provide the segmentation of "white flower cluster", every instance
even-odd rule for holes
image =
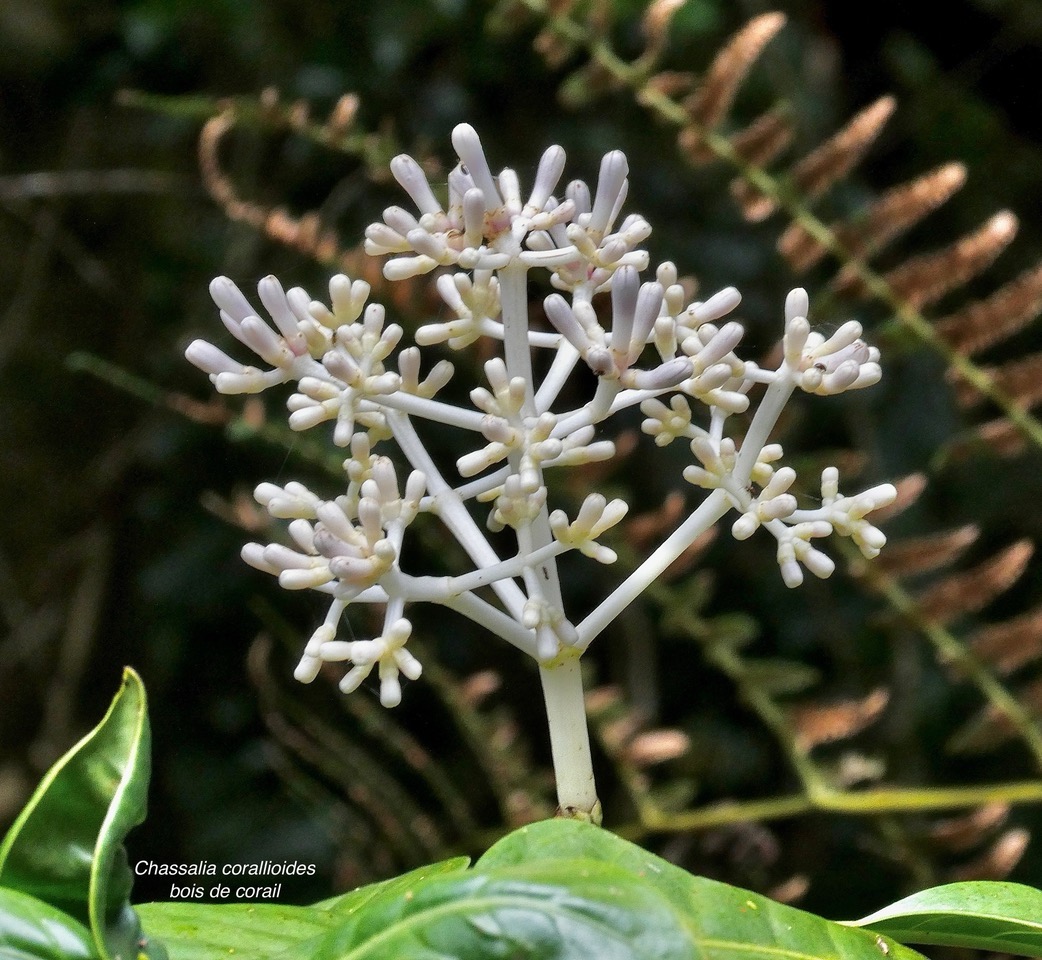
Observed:
[[[418,328],[414,345],[402,348],[403,330],[368,301],[369,285],[339,275],[330,281],[328,306],[268,276],[257,287],[269,323],[228,278],[215,279],[210,290],[227,330],[267,366],[245,366],[207,342],[195,340],[186,353],[222,393],[253,393],[284,382],[296,384],[287,401],[290,427],[303,431],[331,421],[334,444],[347,449],[345,494],[325,501],[298,482],[259,485],[255,497],[274,517],[289,520],[288,543],[246,544],[242,557],[289,589],[313,589],[332,597],[328,615],[307,644],[295,676],[309,682],[326,662],[349,662],[341,689],[353,691],[376,666],[385,705],[400,702],[400,675],[415,679],[422,668],[405,646],[414,629],[405,608],[415,602],[439,603],[470,617],[547,665],[580,654],[598,633],[708,527],[734,508],[733,536],[743,540],[763,528],[776,538],[782,578],[789,587],[802,583],[804,569],[827,578],[835,563],[811,542],[833,533],[852,538],[867,558],[876,555],[886,539],[865,517],[896,495],[889,484],[850,497],[840,496],[835,468],[823,472],[819,505],[800,509],[794,470],[778,464],[783,450],[767,440],[785,403],[796,389],[824,396],[869,386],[881,378],[877,351],[863,342],[859,323],[847,322],[828,338],[810,328],[806,293],[794,289],[785,305],[782,361],[772,370],[736,355],[745,328],[729,316],[741,300],[733,287],[689,304],[672,263],[660,264],[653,280],[640,281],[650,259],[640,247],[651,229],[640,215],[621,216],[628,186],[627,158],[617,150],[604,157],[595,191],[575,180],[556,194],[566,155],[557,145],[545,151],[527,199],[513,170],[492,174],[475,130],[460,124],[452,136],[460,162],[449,175],[447,201],[441,201],[412,157],[396,157],[390,169],[418,209],[389,208],[366,232],[367,253],[391,256],[383,270],[391,281],[440,270],[436,283],[447,317]],[[617,554],[599,540],[626,516],[627,504],[592,492],[571,521],[563,509],[550,510],[545,472],[613,457],[613,442],[594,437],[600,423],[635,405],[645,414],[643,429],[660,446],[685,439],[693,459],[683,478],[711,492],[680,527],[580,623],[572,623],[563,607],[555,558],[572,549],[602,563],[613,563]],[[434,514],[470,556],[474,569],[454,577],[414,576],[400,567],[405,530],[421,514]],[[472,408],[443,403],[436,396],[454,374],[448,359],[426,364],[420,351],[440,345],[459,351],[483,336],[501,342],[500,354],[483,364],[487,384],[471,389]],[[435,465],[416,426],[424,420],[473,434],[471,451],[458,458],[455,478]],[[383,605],[383,630],[373,640],[338,640],[337,625],[351,602]],[[556,290],[542,304],[550,329],[529,328],[528,271],[544,268]],[[561,390],[580,364],[596,374],[596,390],[584,405],[562,409]],[[514,531],[517,550],[507,558],[496,552],[474,514],[487,503],[486,528]],[[729,417],[747,412],[758,388],[765,386],[740,443],[724,433]],[[549,362],[532,364],[538,351],[549,353]],[[390,456],[373,452],[385,443]]]

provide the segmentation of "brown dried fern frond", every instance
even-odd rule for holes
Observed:
[[[1024,272],[983,300],[971,303],[956,312],[935,322],[935,330],[959,353],[971,355],[985,349],[1017,332],[1037,317],[1042,308],[1042,263]]]
[[[982,424],[974,428],[972,432],[972,439],[982,443],[1000,456],[1010,457],[1021,453],[1025,448],[1025,439],[1023,434],[1014,423],[1005,417],[1000,417]]]
[[[884,96],[858,113],[840,130],[793,166],[789,174],[796,189],[808,200],[815,199],[848,174],[862,158],[879,134],[896,107],[896,100],[889,96]],[[824,253],[824,249],[802,224],[794,221],[777,240],[777,249],[797,272],[808,268]]]
[[[790,145],[794,135],[789,110],[782,108],[776,108],[762,114],[744,129],[732,136],[731,143],[738,157],[748,164],[759,167],[767,166]],[[776,208],[776,202],[745,179],[738,177],[731,182],[730,189],[744,216],[749,222],[758,222],[767,218]]]
[[[876,524],[882,524],[901,514],[916,503],[928,484],[928,480],[925,474],[917,472],[894,481],[897,495],[891,504],[874,511],[872,515]]]
[[[784,14],[773,12],[756,17],[738,31],[718,53],[709,68],[699,88],[684,101],[683,106],[693,124],[681,130],[678,140],[681,149],[692,163],[705,163],[714,159],[714,154],[706,148],[703,142],[703,130],[713,130],[723,120],[731,106],[742,82],[768,42],[777,34],[786,21]]]
[[[1001,674],[1009,674],[1042,656],[1042,607],[1038,607],[1013,619],[979,629],[969,637],[969,649],[980,659],[988,663]]]
[[[1014,718],[993,703],[989,703],[979,711],[950,738],[947,745],[948,749],[957,753],[981,753],[989,751],[1023,732],[1020,725],[1020,718]],[[1014,690],[1017,702],[1029,720],[1042,714],[1042,678],[1037,678]]]
[[[659,71],[648,79],[637,95],[639,100],[645,100],[650,95],[659,95],[672,99],[676,99],[688,93],[695,86],[697,79],[694,74],[688,71],[667,71]]]
[[[937,301],[946,294],[967,283],[986,269],[1013,240],[1018,228],[1018,219],[1009,211],[1000,211],[988,220],[982,227],[940,250],[913,258],[883,276],[896,297],[919,309]]]
[[[1009,875],[1021,860],[1030,841],[1030,832],[1023,828],[1012,828],[1002,834],[994,844],[982,855],[952,871],[948,877],[953,881],[990,880],[1003,880]]]
[[[426,278],[418,277],[406,282],[389,284],[384,277],[379,259],[366,256],[361,243],[352,248],[342,248],[337,231],[324,225],[319,214],[313,211],[295,215],[281,207],[270,207],[255,201],[241,198],[221,163],[220,152],[224,139],[236,126],[237,112],[229,109],[210,118],[201,129],[198,144],[198,154],[203,185],[231,221],[243,223],[303,255],[348,274],[353,279],[363,279],[382,297],[405,317],[421,316],[432,302],[431,285]],[[353,124],[358,105],[357,97],[347,95],[340,100],[322,129],[331,141],[339,137]],[[301,107],[283,120],[292,129],[304,129],[311,122]],[[266,90],[261,100],[262,108],[269,111],[280,110],[275,92]]]
[[[849,738],[859,733],[878,719],[889,702],[889,691],[881,687],[872,691],[864,698],[827,705],[812,703],[791,707],[788,711],[789,720],[795,730],[798,744],[802,750],[807,751],[819,745]]]
[[[896,100],[891,96],[883,96],[859,112],[842,128],[808,154],[791,168],[789,175],[796,189],[806,198],[813,199],[821,195],[853,169],[874,142],[896,107]]]
[[[966,182],[966,167],[960,163],[949,163],[914,180],[892,188],[848,221],[830,224],[829,228],[846,254],[859,260],[866,261],[950,199]],[[779,241],[779,246],[794,271],[802,273],[814,266],[825,254],[826,248],[803,228],[794,226],[788,231],[784,247]],[[833,283],[840,289],[849,288],[856,278],[856,268],[850,264],[845,264]]]
[[[990,803],[964,815],[940,820],[932,825],[927,835],[931,841],[954,853],[966,852],[978,846],[997,829],[1002,826],[1008,817],[1010,808],[1006,803]]]
[[[876,559],[876,566],[886,574],[899,577],[904,577],[933,572],[956,561],[977,539],[980,533],[979,527],[971,524],[940,533],[889,543],[885,552]]]
[[[1035,353],[1000,366],[984,368],[984,372],[992,385],[1013,403],[1022,409],[1030,409],[1042,401],[1042,353]],[[961,379],[954,379],[957,402],[962,406],[968,407],[982,402],[984,398],[974,386]]]
[[[229,219],[246,224],[268,235],[273,239],[323,263],[333,263],[344,255],[335,231],[323,227],[316,214],[307,214],[295,218],[282,208],[271,208],[256,202],[241,199],[223,168],[220,159],[220,147],[227,134],[235,127],[235,112],[227,111],[210,118],[204,125],[199,136],[198,153],[203,184],[211,196],[221,207]]]
[[[1027,540],[1020,540],[974,567],[946,578],[927,589],[919,596],[919,611],[924,618],[935,623],[946,624],[963,614],[980,610],[1019,579],[1034,551],[1033,544]]]
[[[635,767],[641,769],[676,759],[687,753],[691,745],[689,736],[678,729],[664,728],[637,733],[625,747],[624,753],[626,760]]]
[[[668,41],[669,28],[675,15],[684,5],[687,0],[654,0],[648,6],[641,20],[641,31],[644,36],[647,46],[642,55],[642,59],[654,57],[662,50]]]

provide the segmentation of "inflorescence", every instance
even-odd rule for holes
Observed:
[[[771,370],[736,355],[745,329],[729,316],[741,300],[734,287],[689,304],[673,263],[659,264],[654,279],[640,282],[650,258],[640,247],[652,230],[641,215],[622,213],[628,186],[628,161],[618,150],[604,156],[595,190],[575,180],[556,196],[566,157],[559,145],[545,150],[527,199],[512,169],[493,176],[474,128],[460,124],[452,135],[460,162],[449,175],[447,204],[438,199],[417,162],[404,154],[392,160],[391,171],[418,209],[389,208],[366,232],[366,253],[389,258],[383,272],[392,282],[439,270],[435,286],[447,309],[446,318],[417,328],[413,345],[402,347],[403,332],[369,296],[369,285],[337,275],[329,283],[329,306],[268,276],[257,292],[270,321],[224,276],[213,281],[210,291],[229,334],[259,357],[262,366],[244,365],[206,341],[195,340],[185,354],[225,394],[252,393],[290,382],[289,425],[297,431],[332,423],[332,442],[345,450],[346,492],[326,501],[300,483],[261,483],[254,495],[273,517],[288,520],[288,543],[248,543],[241,553],[248,564],[277,577],[284,588],[317,590],[332,598],[327,616],[309,640],[294,675],[309,683],[325,661],[349,663],[340,689],[352,692],[376,667],[382,703],[393,707],[401,698],[400,675],[415,680],[422,668],[406,646],[413,629],[405,608],[418,601],[442,604],[471,618],[548,666],[581,653],[600,631],[706,529],[734,509],[733,537],[745,540],[761,527],[776,538],[781,576],[790,588],[801,584],[804,570],[828,578],[835,564],[815,543],[834,533],[851,538],[867,559],[876,556],[886,539],[866,516],[896,497],[888,483],[852,496],[840,495],[836,468],[823,470],[818,505],[802,509],[792,491],[797,474],[781,464],[782,447],[767,440],[786,402],[795,391],[831,396],[879,381],[878,351],[861,340],[861,325],[851,320],[826,337],[810,328],[808,295],[797,288],[785,300],[782,360]],[[617,557],[600,539],[626,515],[627,503],[591,492],[573,518],[549,505],[544,472],[612,458],[615,444],[595,437],[599,424],[636,405],[646,417],[641,428],[660,446],[683,440],[694,458],[683,479],[710,492],[678,529],[584,619],[574,624],[563,608],[555,558],[572,549],[604,564]],[[445,577],[411,575],[399,566],[406,530],[421,513],[436,515],[474,562],[471,572]],[[483,337],[502,342],[497,356],[484,363],[485,384],[470,390],[471,408],[437,399],[455,371],[449,360],[426,363],[422,351],[442,344],[458,352]],[[470,432],[472,449],[456,462],[457,478],[436,467],[417,428],[424,420]],[[338,640],[340,618],[352,602],[383,605],[383,629],[374,640]],[[542,304],[550,329],[530,330],[527,274],[546,270],[555,291]],[[554,410],[563,387],[581,364],[596,374],[596,388],[583,407]],[[474,518],[474,503],[487,505],[486,528],[515,531],[517,551],[503,559]],[[724,434],[730,417],[748,412],[751,391],[765,385],[740,442]],[[542,350],[552,357],[538,385],[534,381],[532,355]],[[377,450],[394,441],[396,459]],[[593,297],[610,292],[609,310]]]

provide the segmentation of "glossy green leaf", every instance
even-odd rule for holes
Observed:
[[[101,722],[50,769],[0,846],[0,885],[33,896],[90,927],[99,955],[126,960],[139,954],[141,935],[140,923],[128,902],[132,879],[122,841],[130,829],[144,819],[150,768],[150,736],[144,688],[139,676],[129,668],[124,673],[122,686]],[[149,956],[161,956],[161,948],[143,950]]]
[[[442,875],[419,881],[409,889],[390,890],[377,896],[320,939],[278,956],[278,960],[533,960],[678,960],[695,955],[683,922],[666,899],[645,882],[619,867],[591,860],[561,860],[485,871],[473,870]]]
[[[0,888],[0,960],[97,960],[91,933],[83,924],[49,905],[27,894],[15,890]]]
[[[534,824],[511,833],[491,848],[478,862],[475,869],[497,869],[516,864],[591,858],[626,870],[668,901],[684,922],[688,938],[685,952],[676,955],[704,960],[748,960],[752,956],[785,956],[790,960],[825,958],[844,960],[879,960],[882,955],[894,960],[922,960],[918,953],[877,933],[835,923],[744,890],[693,875],[600,828],[574,821],[556,820]]]
[[[852,926],[866,927],[899,940],[914,943],[953,946],[1042,958],[1042,891],[1020,884],[1005,882],[971,881],[950,884],[926,890],[908,897],[856,922]]]
[[[368,902],[377,896],[390,895],[408,890],[417,883],[429,877],[463,871],[470,865],[470,857],[460,856],[413,870],[394,878],[364,886],[321,902],[314,906],[342,919],[359,910]]]
[[[308,944],[320,941],[322,937],[362,909],[375,897],[402,895],[424,879],[466,869],[470,858],[459,857],[415,870],[393,879],[365,886],[309,907],[300,907],[275,904],[170,902],[139,905],[138,911],[144,925],[151,935],[161,940],[177,960],[205,960],[239,954],[258,960],[290,956],[310,956]]]
[[[166,946],[174,960],[214,960],[219,957],[242,957],[251,960],[270,960],[328,931],[332,922],[332,914],[319,908],[265,903],[198,903],[186,901],[140,904],[137,909],[145,928]]]

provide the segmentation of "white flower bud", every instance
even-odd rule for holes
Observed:
[[[215,375],[223,373],[232,373],[243,375],[249,372],[248,368],[233,359],[215,346],[204,340],[198,339],[191,342],[185,352],[185,357],[195,366],[207,374]]]
[[[390,163],[390,170],[395,179],[408,194],[422,214],[437,213],[441,211],[441,206],[431,190],[425,174],[419,164],[410,156],[403,154],[393,158]]]

